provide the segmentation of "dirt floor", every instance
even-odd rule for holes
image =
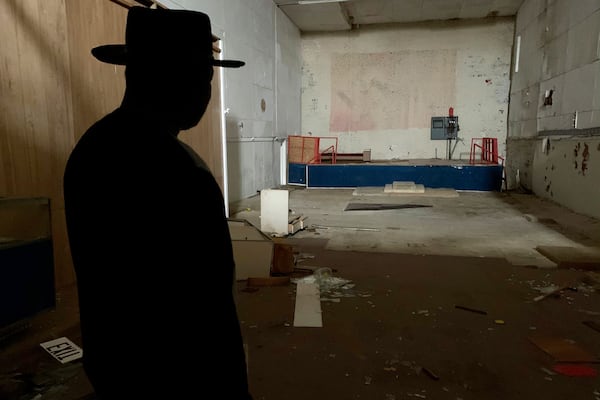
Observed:
[[[600,222],[527,194],[501,194],[461,193],[448,197],[359,195],[353,190],[309,190],[290,188],[290,212],[306,216],[307,228],[280,240],[294,247],[297,269],[288,285],[248,288],[247,281],[239,281],[236,294],[244,338],[247,345],[250,386],[255,400],[356,399],[474,399],[600,399],[600,334],[589,321],[600,324],[600,271],[559,267],[535,250],[535,246],[600,247]],[[59,290],[57,308],[31,320],[29,328],[0,342],[0,399],[88,399],[95,398],[78,361],[62,366],[41,349],[38,343],[65,335],[78,344],[77,297],[73,287]],[[311,270],[331,272],[321,283],[322,327],[294,327],[297,280],[311,279]],[[260,226],[260,199],[256,197],[232,206],[231,215]],[[359,202],[375,204],[418,204],[431,206],[388,210],[345,211],[348,204]],[[567,376],[564,369],[590,376]],[[567,288],[540,300],[554,288]]]

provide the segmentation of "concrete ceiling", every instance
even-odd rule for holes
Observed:
[[[400,23],[440,20],[481,18],[500,16],[511,16],[516,14],[523,0],[274,0],[278,6],[298,27],[302,32],[319,31],[330,31],[349,30],[365,24]]]

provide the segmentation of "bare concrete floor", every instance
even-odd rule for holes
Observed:
[[[446,255],[507,258],[512,264],[519,265],[554,266],[534,248],[538,245],[583,247],[597,245],[600,241],[600,225],[597,220],[577,214],[531,195],[482,192],[431,191],[424,194],[386,194],[383,190],[351,189],[310,189],[287,187],[290,192],[289,206],[293,214],[306,216],[307,230],[295,233],[294,238],[318,238],[327,240],[326,248],[330,250],[346,250],[426,255]],[[237,218],[245,218],[260,228],[260,195],[239,202],[230,212]],[[422,206],[427,207],[371,211],[345,211],[347,206],[355,203],[372,204]]]
[[[299,259],[298,268],[332,267],[333,275],[350,281],[355,287],[322,293],[322,328],[294,328],[295,284],[246,291],[246,282],[238,282],[237,300],[244,337],[248,347],[250,386],[256,400],[337,399],[600,399],[600,376],[570,377],[552,371],[559,361],[531,341],[536,336],[579,347],[593,357],[600,357],[600,333],[581,323],[588,320],[600,323],[600,302],[594,275],[586,271],[558,268],[534,249],[539,245],[582,247],[600,245],[600,222],[527,194],[485,193],[460,193],[449,196],[359,194],[351,189],[309,189],[290,187],[290,210],[306,217],[307,228],[284,239],[295,247]],[[61,290],[57,310],[38,316],[26,332],[0,344],[0,399],[90,399],[94,397],[78,363],[62,367],[39,348],[39,342],[66,335],[78,344],[79,337],[74,288]],[[231,217],[246,219],[260,228],[260,199],[258,195],[231,206]],[[350,203],[421,205],[425,207],[388,210],[344,211]],[[572,288],[536,302],[534,299],[554,285]],[[578,363],[590,367],[590,373],[600,370],[600,363]],[[470,312],[455,306],[468,307],[485,313]]]

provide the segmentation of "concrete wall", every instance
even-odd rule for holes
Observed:
[[[550,137],[541,141],[542,144],[534,146],[533,161],[533,190],[536,195],[551,199],[577,212],[600,218],[600,137]]]
[[[225,115],[228,201],[232,202],[254,195],[259,190],[276,186],[281,183],[281,146],[285,146],[285,136],[300,132],[301,39],[299,30],[276,6],[272,0],[205,0],[201,2],[190,0],[163,0],[162,4],[173,9],[187,9],[205,12],[211,17],[214,33],[221,38],[223,58],[236,58],[246,61],[246,65],[240,69],[223,69],[223,107]]]
[[[393,24],[374,27],[363,26],[354,31],[302,35],[303,70],[302,75],[302,134],[309,135],[338,137],[338,152],[351,153],[372,149],[372,158],[382,160],[428,158],[447,158],[447,140],[431,140],[431,116],[446,116],[451,106],[459,119],[461,141],[457,142],[452,158],[468,160],[472,137],[497,137],[502,156],[507,130],[509,79],[514,28],[514,17],[479,20],[434,22],[414,24]]]
[[[600,149],[600,0],[525,0],[518,12],[515,37],[515,63],[512,69],[511,103],[509,113],[509,125],[507,175],[509,189],[519,185],[534,191],[537,195],[551,199],[578,212],[600,217],[599,161]],[[517,173],[521,179],[517,183]]]

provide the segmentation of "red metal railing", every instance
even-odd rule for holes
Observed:
[[[470,164],[482,163],[483,164],[500,164],[504,165],[504,157],[499,156],[497,138],[472,138],[471,141],[470,160]]]
[[[338,138],[336,137],[318,137],[312,136],[290,135],[288,138],[288,162],[292,163],[313,164],[321,164],[323,161],[324,155],[326,160],[331,160],[332,165],[336,163]],[[323,140],[334,140],[335,144],[329,146],[324,150],[320,150],[321,142]]]

